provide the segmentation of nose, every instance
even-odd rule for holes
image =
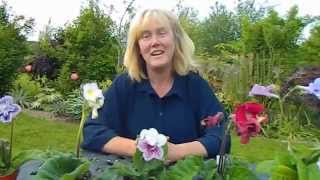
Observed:
[[[155,34],[154,36],[152,36],[151,42],[151,46],[154,47],[156,47],[160,44],[159,39]]]

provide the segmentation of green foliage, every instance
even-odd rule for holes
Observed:
[[[27,95],[32,97],[40,93],[41,91],[41,84],[38,82],[34,80],[32,80],[31,76],[27,74],[24,73],[20,73],[22,74],[19,74],[13,84],[13,89],[17,90],[18,89],[23,89]]]
[[[16,170],[13,168],[11,168],[10,162],[11,164],[10,155],[10,145],[8,141],[4,139],[0,139],[0,175],[8,174],[7,173]]]
[[[81,82],[95,81],[102,81],[106,79],[112,79],[116,73],[117,53],[118,44],[114,35],[113,28],[114,24],[110,17],[103,12],[99,7],[97,2],[93,0],[90,0],[88,7],[82,9],[79,16],[73,22],[73,23],[67,26],[64,31],[63,58],[63,66],[59,74],[58,80],[59,89],[66,89],[67,91],[80,85]],[[78,72],[81,81],[77,83],[72,83],[69,77],[72,70],[74,70]]]
[[[280,179],[297,180],[312,180],[320,178],[320,171],[316,169],[316,163],[320,156],[320,151],[319,147],[314,148],[310,149],[303,147],[296,147],[289,145],[287,152],[281,155],[277,156],[274,160],[270,160],[259,163],[257,167],[257,171],[263,173],[269,174],[272,180]]]
[[[297,47],[297,43],[300,37],[300,35],[304,27],[310,22],[310,18],[304,17],[298,17],[298,8],[294,5],[289,11],[286,18],[279,17],[278,13],[276,11],[272,10],[269,11],[268,16],[258,21],[254,22],[250,22],[249,17],[243,17],[241,25],[242,28],[241,33],[241,40],[244,46],[245,52],[249,52],[258,53],[267,57],[271,57],[273,53],[274,54],[280,53],[281,54],[287,51]]]
[[[239,27],[237,23],[237,21],[233,13],[226,8],[225,6],[221,5],[217,2],[216,2],[215,6],[211,6],[211,11],[208,17],[202,22],[201,23],[200,33],[202,34],[199,38],[199,44],[197,44],[197,45],[200,50],[200,52],[206,52],[212,54],[217,54],[217,50],[214,47],[220,43],[225,43],[230,42],[236,40],[239,36],[239,31],[240,33]]]
[[[32,102],[31,107],[33,109],[39,109],[43,110],[48,111],[54,110],[51,105],[58,102],[62,100],[62,95],[58,92],[55,91],[55,89],[46,87],[43,87],[42,90],[42,92],[35,96],[35,100],[36,101]]]
[[[12,159],[12,162],[10,159],[10,153],[9,146],[10,146],[8,141],[0,139],[0,176],[3,175],[10,174],[10,173],[15,171],[16,170],[22,165],[26,162],[32,160],[44,160],[45,158],[44,152],[39,150],[33,149],[35,150],[30,150],[22,151],[15,155]]]
[[[0,91],[0,96],[8,92],[16,75],[18,69],[23,63],[24,59],[23,59],[27,52],[26,39],[25,35],[32,29],[33,25],[33,20],[29,19],[26,19],[22,16],[15,16],[11,19],[12,14],[10,14],[9,9],[5,2],[0,3],[0,65],[0,71],[2,75],[0,77],[1,84]]]
[[[265,7],[261,6],[258,8],[256,7],[255,0],[239,0],[239,2],[236,9],[236,14],[238,17],[240,19],[245,16],[248,17],[249,21],[251,22],[255,22],[263,18],[268,10],[270,10],[270,7]]]
[[[35,180],[50,179],[72,180],[77,179],[75,178],[80,178],[81,175],[83,175],[89,171],[89,167],[90,165],[88,161],[74,157],[73,155],[63,154],[61,154],[57,156],[54,156],[45,161],[45,162],[41,167],[34,178]]]
[[[81,117],[82,110],[82,106],[84,102],[84,100],[81,95],[80,89],[76,89],[66,95],[66,100],[64,101],[65,105],[65,113],[76,119],[80,119]]]
[[[235,104],[246,101],[248,98],[248,93],[252,84],[254,83],[252,74],[253,70],[253,62],[250,58],[246,57],[242,57],[244,58],[238,58],[233,61],[233,64],[226,64],[225,67],[222,79],[223,84],[222,85],[222,91],[224,94],[227,101],[228,102],[233,102],[232,106],[233,108]]]
[[[182,5],[178,5],[178,12],[176,13],[179,18],[179,21],[181,25],[186,32],[190,37],[196,46],[195,45],[196,51],[197,53],[200,48],[200,42],[201,36],[200,27],[201,29],[200,21],[198,18],[198,13],[194,8],[190,7],[182,7]]]
[[[319,52],[320,46],[320,25],[316,25],[311,31],[310,36],[302,45],[300,51],[299,49],[300,56],[299,54],[300,61],[297,61],[298,66],[299,65],[303,65],[308,64],[308,65],[312,64],[316,65],[320,65],[320,56]]]
[[[255,173],[250,169],[249,164],[243,161],[237,160],[239,159],[232,158],[229,166],[227,166],[227,168],[226,172],[227,172],[225,176],[227,179],[234,180],[257,180],[259,179]]]
[[[11,92],[9,92],[9,96],[10,94],[14,99],[15,103],[19,104],[22,108],[27,108],[31,106],[32,98],[32,97],[28,95],[28,94],[24,89],[20,88],[19,89],[15,88],[16,89],[11,90]]]
[[[177,180],[182,179],[186,179],[191,180],[194,176],[198,175],[201,169],[206,169],[208,170],[208,168],[203,168],[204,162],[202,157],[196,156],[192,156],[188,157],[183,160],[178,161],[176,164],[169,168],[166,179],[173,179]],[[206,165],[213,165],[209,171],[211,171],[211,173],[207,176],[213,177],[213,174],[215,174],[215,170],[216,166],[214,162],[214,164],[209,163]],[[204,171],[202,174],[206,174]],[[212,161],[214,160],[209,160]]]

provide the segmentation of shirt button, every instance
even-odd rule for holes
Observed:
[[[160,112],[159,115],[162,116],[163,114],[163,112]]]

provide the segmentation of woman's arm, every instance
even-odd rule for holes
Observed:
[[[215,95],[213,91],[206,80],[197,75],[195,75],[191,81],[191,94],[197,93],[197,102],[195,103],[196,107],[196,116],[200,126],[200,121],[208,117],[208,116],[212,116],[219,112],[225,112],[223,107]],[[226,113],[224,116],[225,118],[218,123],[218,124],[214,126],[209,128],[201,127],[201,136],[196,140],[206,149],[207,157],[211,158],[215,158],[219,153],[224,133],[224,128],[227,121],[227,117]],[[225,148],[226,152],[229,152],[230,148],[230,136],[227,136]]]
[[[195,141],[191,142],[179,144],[168,143],[168,158],[169,162],[174,162],[178,160],[182,159],[188,155],[198,155],[206,157],[207,156],[207,152],[204,146],[198,141]]]
[[[127,79],[126,74],[122,74],[115,79],[112,84],[108,91],[104,93],[105,101],[103,107],[98,110],[98,118],[94,119],[89,118],[85,123],[83,130],[83,134],[84,140],[82,144],[82,148],[93,151],[97,152],[101,152],[112,153],[122,155],[124,150],[121,150],[121,146],[127,148],[132,146],[132,142],[128,139],[119,137],[120,130],[125,126],[122,122],[123,116],[121,115],[123,110],[123,106],[121,103],[125,101],[123,98],[128,98],[125,94],[128,88],[126,88],[127,84]],[[119,153],[116,151],[119,150]],[[117,149],[113,148],[116,147]]]
[[[103,147],[103,152],[108,153],[120,155],[125,156],[133,156],[136,150],[136,141],[131,139],[118,136],[117,136],[115,137],[114,137],[106,143]]]

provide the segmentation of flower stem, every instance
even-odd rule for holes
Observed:
[[[11,123],[11,128],[10,141],[9,156],[9,168],[11,166],[12,156],[13,142],[13,138],[14,132],[13,134],[14,128],[14,119]]]
[[[295,87],[291,89],[281,98],[279,98],[279,102],[280,114],[280,127],[281,129],[284,120],[286,120],[285,117],[284,113],[284,109],[283,105],[286,100],[287,97],[293,92],[298,89],[299,89],[296,85]]]
[[[281,130],[282,126],[283,123],[282,123],[285,119],[283,118],[285,118],[284,114],[283,103],[284,102],[283,99],[279,98],[279,102],[278,100],[279,104],[280,112],[280,124],[279,125]]]
[[[221,144],[219,154],[218,171],[219,174],[223,176],[224,171],[225,159],[225,148],[227,140],[231,127],[231,121],[230,119],[227,123],[227,127],[223,133],[223,135]]]
[[[84,125],[85,119],[85,104],[83,104],[82,107],[82,114],[80,124],[77,135],[77,140],[76,151],[76,155],[78,159],[80,156],[80,148],[81,140],[82,130]]]

